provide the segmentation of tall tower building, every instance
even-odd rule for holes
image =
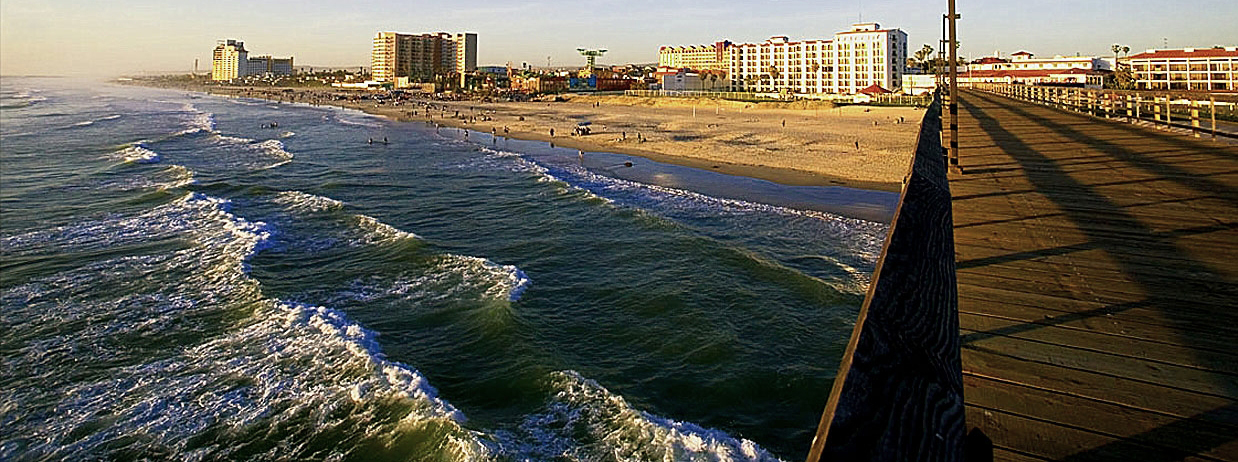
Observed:
[[[477,34],[471,33],[451,34],[447,33],[421,34],[404,34],[393,32],[379,32],[373,40],[372,59],[373,80],[388,82],[393,81],[398,77],[406,77],[418,81],[428,81],[439,75],[456,74],[461,75],[476,70],[477,62]]]
[[[219,81],[228,81],[246,75],[248,63],[248,53],[245,49],[243,42],[231,39],[218,41],[213,51],[212,66],[212,80]]]

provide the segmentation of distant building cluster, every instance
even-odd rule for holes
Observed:
[[[1149,50],[1126,59],[1126,64],[1130,66],[1138,89],[1153,90],[1234,91],[1238,91],[1238,47],[1220,47],[1218,48],[1192,48],[1157,50]]]
[[[411,81],[429,81],[438,76],[456,75],[461,76],[477,69],[477,33],[451,33],[404,34],[393,32],[379,32],[374,39],[371,59],[373,79],[378,82],[395,82],[401,78]]]
[[[267,75],[276,76],[293,74],[293,58],[274,58],[270,56],[260,56],[250,57],[242,41],[227,39],[218,41],[212,55],[212,80],[219,81],[231,81],[242,77]]]
[[[793,41],[785,36],[775,36],[761,43],[733,44],[726,40],[712,45],[680,47],[662,47],[659,51],[660,72],[665,76],[679,75],[682,68],[700,71],[721,71],[725,73],[725,88],[731,91],[784,92],[803,94],[855,94],[874,86],[888,90],[900,87],[907,55],[907,34],[899,29],[882,29],[878,23],[857,23],[849,30],[835,33],[833,38]],[[683,76],[671,77],[683,81]]]
[[[1110,75],[1112,70],[1110,61],[1103,58],[1078,56],[1070,57],[1057,56],[1050,58],[1036,58],[1033,53],[1026,51],[1019,51],[1011,54],[1009,59],[996,56],[982,58],[967,64],[958,76],[960,84],[985,83],[1019,83],[1031,85],[1050,85],[1100,88],[1105,78]]]

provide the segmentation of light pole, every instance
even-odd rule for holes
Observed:
[[[958,145],[958,113],[957,58],[957,27],[956,20],[962,17],[956,13],[955,0],[948,0],[949,34],[949,109],[950,119],[949,164],[950,170],[956,173],[962,173],[962,169],[959,164]]]

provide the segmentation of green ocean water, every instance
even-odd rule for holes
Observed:
[[[578,155],[539,144],[384,120],[349,111],[57,79],[5,79],[0,82],[0,342],[0,460],[160,459],[205,460],[795,460],[805,454],[885,234],[892,194],[829,188],[788,187],[604,153]],[[367,144],[380,136],[390,145]]]

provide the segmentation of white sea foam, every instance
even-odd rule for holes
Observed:
[[[84,121],[76,123],[73,124],[74,127],[84,127],[92,125],[96,122],[92,120],[88,121]]]
[[[775,461],[779,460],[750,440],[734,438],[724,432],[657,416],[636,409],[620,396],[611,392],[596,382],[570,370],[551,373],[551,383],[556,392],[544,411],[526,417],[517,430],[500,432],[496,435],[502,454],[515,460],[652,460],[675,461]]]
[[[344,203],[340,201],[326,197],[306,193],[299,191],[283,191],[278,193],[272,201],[295,211],[310,212],[316,212],[334,210],[339,210],[344,207]]]
[[[392,280],[378,276],[361,278],[352,282],[349,288],[338,293],[329,303],[349,303],[356,302],[394,304],[417,304],[447,300],[464,300],[517,302],[532,282],[525,273],[513,265],[502,265],[480,257],[445,254],[435,258],[433,264],[418,272],[402,274]]]
[[[99,249],[170,237],[200,228],[203,219],[216,222],[231,235],[248,236],[259,241],[264,241],[267,235],[264,224],[247,222],[228,213],[229,201],[211,197],[198,193],[190,193],[177,200],[135,216],[114,216],[101,220],[78,223],[9,236],[0,239],[0,247],[5,253],[24,254],[34,254],[72,250]]]
[[[189,249],[105,260],[22,284],[0,293],[6,312],[0,324],[14,332],[36,332],[49,325],[62,326],[54,333],[32,338],[5,365],[24,372],[58,370],[88,354],[94,359],[132,365],[114,368],[101,380],[64,384],[49,393],[61,400],[49,409],[3,408],[9,430],[23,437],[26,452],[52,458],[106,457],[113,449],[140,452],[148,448],[198,460],[226,458],[240,445],[223,441],[188,449],[195,437],[212,428],[243,441],[250,425],[262,422],[271,427],[295,426],[301,430],[273,440],[270,452],[246,456],[266,459],[295,458],[345,458],[354,447],[344,446],[321,452],[298,453],[308,438],[331,435],[338,428],[364,428],[371,437],[384,441],[421,428],[436,429],[431,447],[448,459],[478,459],[489,451],[475,433],[460,427],[465,415],[437,396],[435,388],[414,368],[385,358],[373,333],[332,309],[264,298],[244,263],[263,248],[271,230],[228,213],[226,201],[195,193],[144,214],[76,225],[77,231],[19,238],[18,243],[39,240],[63,249],[81,248],[87,235],[97,235],[111,245],[176,236],[188,238]],[[126,355],[135,348],[112,348],[113,338],[185,338],[183,333],[204,328],[196,324],[241,306],[254,310],[247,320],[204,340],[137,363]],[[24,402],[50,391],[21,386],[0,392],[0,402]],[[383,410],[398,408],[403,414],[389,416]]]
[[[416,235],[410,232],[404,231],[382,222],[372,217],[365,215],[356,215],[353,222],[356,227],[364,231],[363,236],[360,242],[366,244],[370,244],[412,239],[417,239]]]
[[[291,131],[285,131],[281,133],[279,137],[282,138],[288,138],[292,137],[296,135],[296,133]]]
[[[144,143],[140,142],[113,153],[112,157],[122,160],[123,162],[147,164],[158,163],[161,159],[158,153],[149,149]]]

